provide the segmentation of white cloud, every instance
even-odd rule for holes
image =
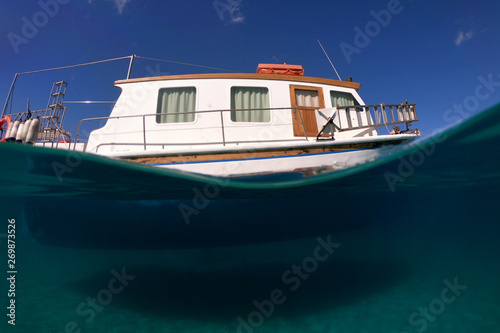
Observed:
[[[474,36],[473,32],[471,29],[470,31],[464,32],[465,31],[460,31],[456,39],[455,40],[455,45],[459,46],[464,42],[473,38]]]
[[[236,15],[238,16],[233,16],[231,19],[231,23],[244,23],[245,21],[245,17],[242,15]]]
[[[232,5],[231,16],[231,23],[244,23],[245,21],[245,17],[242,13],[241,10],[242,4],[242,0],[228,0],[228,4],[229,3]]]

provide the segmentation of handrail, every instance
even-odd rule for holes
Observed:
[[[345,131],[355,129],[373,128],[390,125],[403,124],[410,126],[413,121],[418,121],[416,110],[416,104],[405,102],[401,104],[386,104],[382,103],[378,105],[361,105],[339,106],[337,108],[337,113],[339,121],[338,130],[341,131]],[[345,115],[347,122],[347,126],[343,126],[340,114],[340,110],[345,110]],[[355,111],[356,113],[357,124],[353,124],[352,121],[354,117],[351,118],[351,111]],[[361,118],[360,112],[365,112],[367,125],[364,125]],[[374,117],[372,117],[372,112],[373,110]],[[390,116],[390,120],[388,117],[388,112]]]
[[[408,129],[412,122],[419,121],[416,112],[416,104],[405,101],[401,104],[387,104],[383,103],[376,105],[357,105],[341,106],[337,105],[336,111],[332,116],[328,118],[326,123],[323,125],[316,138],[319,139],[329,125],[333,125],[339,132],[357,129],[365,129],[369,128],[376,129],[377,127],[400,124],[406,124],[406,131],[399,131],[398,127],[389,133],[396,134],[408,132],[414,132],[418,133],[418,129]],[[345,110],[345,118],[347,122],[345,128],[342,123],[341,110]],[[355,111],[356,115],[357,125],[352,123],[351,111]],[[338,124],[333,123],[336,116],[338,119]],[[387,111],[390,113],[390,122],[388,118]],[[365,112],[364,118],[359,112]],[[367,124],[363,126],[363,118]],[[333,129],[330,137],[333,139]],[[371,115],[373,110],[374,117]]]
[[[154,146],[161,145],[163,146],[168,145],[180,145],[178,144],[170,144],[166,143],[154,144],[147,144],[146,127],[146,117],[171,116],[175,116],[189,114],[220,113],[222,138],[222,142],[210,143],[211,144],[221,144],[224,146],[228,143],[240,143],[263,142],[263,140],[253,141],[232,141],[228,142],[226,139],[224,120],[224,112],[263,111],[267,110],[271,111],[288,110],[298,111],[297,108],[284,107],[282,108],[268,108],[244,109],[207,110],[173,113],[159,113],[135,115],[116,116],[100,117],[88,118],[80,120],[77,127],[77,131],[74,139],[73,150],[76,150],[77,143],[82,143],[82,139],[79,139],[81,135],[81,127],[84,122],[103,120],[136,118],[142,118],[142,122],[143,142],[139,144],[137,143],[109,143],[99,144],[98,147],[105,145],[143,145],[145,151],[148,145]],[[291,141],[308,141],[307,134],[304,139],[292,140]],[[207,143],[189,143],[192,145],[202,145]],[[300,117],[303,128],[306,128],[302,117]],[[291,140],[278,140],[281,141],[289,141]],[[84,151],[88,148],[85,146]],[[71,144],[69,148],[71,151]]]
[[[233,144],[250,143],[254,143],[259,142],[259,143],[294,142],[303,142],[303,139],[282,139],[280,140],[270,140],[248,141],[226,141],[225,144]],[[100,147],[109,146],[142,146],[144,143],[120,143],[111,142],[107,143],[103,143],[99,144],[95,147],[96,153]],[[148,146],[160,146],[164,149],[165,146],[173,146],[177,147],[182,146],[189,146],[194,144],[192,143],[149,143]],[[220,142],[215,142],[204,143],[202,142],[196,144],[202,146],[224,144],[221,140]]]

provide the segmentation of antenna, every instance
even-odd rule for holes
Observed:
[[[332,67],[337,75],[340,81],[341,80],[342,80],[339,74],[336,69],[327,53],[319,40],[319,39],[317,40],[322,49],[330,63]]]

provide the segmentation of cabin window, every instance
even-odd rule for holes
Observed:
[[[180,87],[178,88],[166,88],[160,89],[159,93],[156,119],[157,123],[179,123],[194,122],[195,118],[195,112],[196,98],[196,87]]]
[[[337,107],[337,105],[341,106],[345,106],[360,105],[351,93],[340,92],[336,91],[331,91],[331,95],[332,105],[333,107]]]
[[[270,122],[270,111],[269,92],[268,88],[262,87],[231,87],[231,120],[235,122]]]
[[[306,90],[296,89],[295,91],[296,103],[297,107],[307,107],[320,108],[320,103],[318,90]]]

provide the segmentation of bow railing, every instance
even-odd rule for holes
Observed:
[[[418,133],[418,129],[409,129],[414,121],[418,121],[416,110],[416,105],[405,101],[401,104],[388,104],[382,103],[378,105],[361,105],[337,106],[332,116],[328,118],[323,127],[317,135],[318,139],[326,133],[329,126],[333,126],[337,132],[361,129],[376,129],[385,125],[389,130],[388,126],[400,124],[406,124],[406,130],[400,130],[398,126],[394,126],[390,134],[409,133],[409,132]],[[332,129],[330,132],[332,137],[334,132]]]

